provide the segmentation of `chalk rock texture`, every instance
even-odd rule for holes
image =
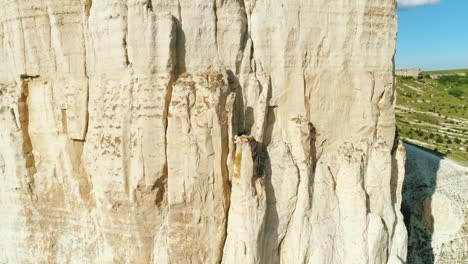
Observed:
[[[395,135],[394,106],[395,102],[394,63],[396,32],[396,1],[290,0],[286,1],[260,0],[0,0],[0,207],[0,263],[337,263],[404,263],[406,259],[406,231],[400,211],[405,154]]]
[[[409,239],[408,263],[422,264],[429,263],[445,264],[450,263],[466,263],[468,256],[468,168],[458,164],[448,159],[444,159],[413,145],[404,145],[407,150],[406,177],[404,183],[404,195],[403,210],[408,231]]]

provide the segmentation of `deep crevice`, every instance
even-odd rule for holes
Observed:
[[[90,12],[92,5],[92,0],[86,0],[84,4],[84,9],[86,17],[89,17],[90,16]]]
[[[148,0],[147,3],[147,7],[148,11],[154,12],[152,11],[154,11],[153,7],[152,0]]]
[[[126,66],[132,69],[132,63],[130,62],[128,48],[128,18],[129,14],[128,12],[129,10],[127,2],[125,5],[126,9],[125,24],[124,31],[124,35],[122,39],[122,44],[124,52],[124,60],[125,66]]]
[[[28,174],[27,176],[28,182],[26,183],[28,192],[32,200],[34,196],[34,175],[37,171],[35,164],[35,160],[34,156],[32,152],[33,148],[29,132],[29,108],[28,104],[27,99],[29,95],[29,88],[28,83],[24,81],[20,83],[21,87],[21,95],[18,101],[18,109],[19,117],[23,138],[23,143],[22,147],[23,153],[25,160],[25,167],[27,170]]]
[[[124,51],[125,66],[130,66],[129,56],[128,53],[127,36],[127,32],[126,30],[124,38],[122,39],[122,43]]]
[[[89,18],[92,5],[92,0],[86,0],[84,7],[85,13],[84,21],[82,31],[82,38],[83,60],[83,67],[84,75],[86,79],[86,108],[85,125],[83,137],[83,141],[85,141],[87,136],[89,124],[89,89],[90,85],[89,76],[88,61],[86,32],[88,28],[88,20]]]
[[[215,37],[214,35],[215,46],[218,53],[218,22],[217,9],[217,5],[216,1],[218,0],[213,0],[213,5],[214,23],[214,31]]]

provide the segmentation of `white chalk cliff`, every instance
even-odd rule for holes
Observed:
[[[404,182],[403,210],[408,230],[408,263],[421,264],[432,263],[437,264],[464,263],[468,262],[468,168],[454,162],[449,159],[443,158],[416,146],[405,144],[407,152],[406,174]]]
[[[405,155],[403,147],[396,142],[394,113],[395,95],[393,59],[396,39],[396,0],[66,0],[0,0],[0,234],[0,263],[263,263],[267,264],[314,263],[405,263],[407,236],[400,209]]]

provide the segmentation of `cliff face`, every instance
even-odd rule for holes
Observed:
[[[408,263],[422,264],[429,263],[443,264],[454,263],[465,263],[468,258],[467,240],[468,232],[468,197],[467,190],[468,168],[458,164],[446,158],[442,158],[413,145],[406,144],[407,155],[406,172],[404,183],[403,210],[408,231],[409,240],[408,255]]]
[[[0,204],[0,263],[402,263],[406,258],[406,232],[400,212],[401,188],[404,172],[404,150],[395,140],[393,59],[396,35],[396,1],[242,0],[45,0],[41,1],[0,0]]]

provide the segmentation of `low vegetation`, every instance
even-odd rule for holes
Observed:
[[[422,79],[418,80],[410,77],[397,77],[397,103],[396,114],[399,131],[400,136],[406,141],[430,149],[447,156],[464,164],[468,164],[468,111],[467,107],[468,97],[468,70],[453,71],[425,72]]]

